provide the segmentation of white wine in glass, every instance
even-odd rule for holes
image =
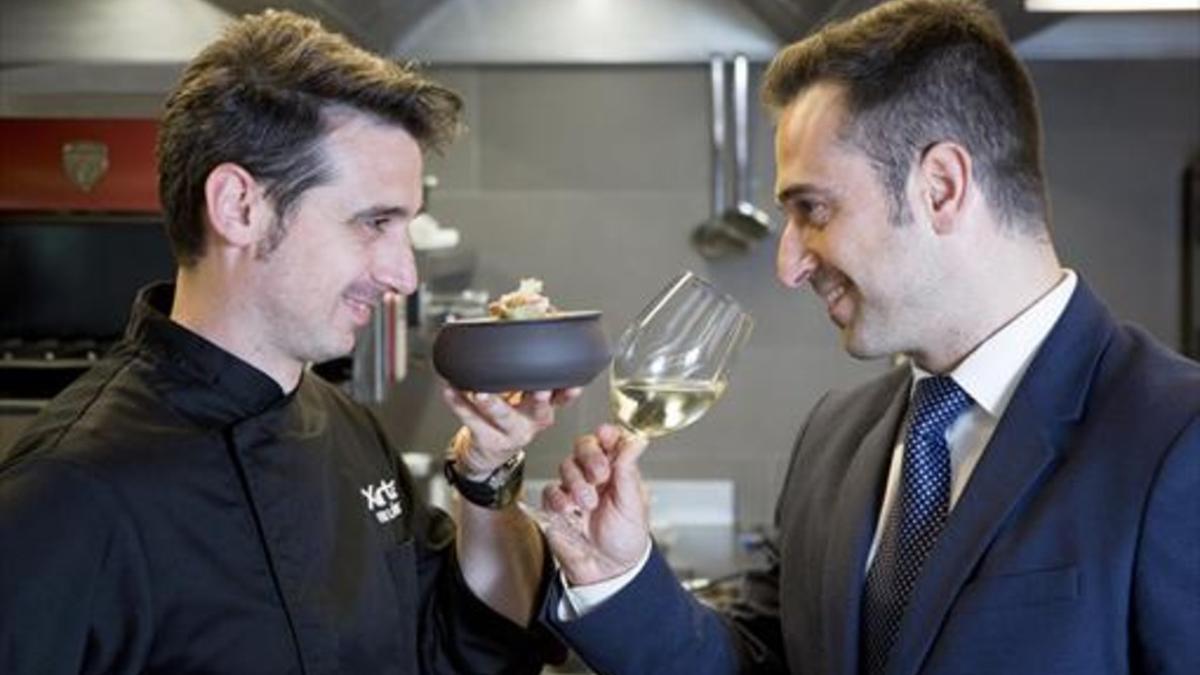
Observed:
[[[718,291],[707,282],[689,271],[675,278],[638,316],[617,341],[610,370],[611,404],[613,414],[623,427],[645,438],[655,438],[679,430],[695,422],[712,406],[725,390],[730,366],[752,330],[753,320],[731,297]],[[570,522],[581,517],[578,511],[568,514],[552,513],[522,502],[521,507],[543,530],[555,530],[570,538],[584,538],[579,526]]]
[[[648,438],[653,438],[682,429],[699,419],[720,396],[726,386],[724,381],[682,380],[653,380],[625,380],[612,382],[612,407],[614,415],[623,426]]]
[[[616,346],[610,374],[612,413],[624,427],[647,438],[654,438],[682,429],[698,420],[725,391],[730,365],[752,330],[753,320],[734,300],[691,272],[684,272],[678,276],[649,304],[620,337]]]

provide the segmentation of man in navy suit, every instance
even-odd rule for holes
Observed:
[[[777,276],[789,288],[808,286],[823,299],[848,353],[861,359],[903,354],[907,363],[849,392],[829,393],[813,409],[795,447],[777,510],[778,554],[767,569],[747,574],[735,609],[719,615],[683,592],[650,540],[636,460],[645,443],[610,426],[580,440],[542,500],[549,509],[577,513],[576,531],[550,529],[550,543],[564,573],[542,616],[599,673],[809,673],[821,675],[947,673],[1200,673],[1200,366],[1169,351],[1139,329],[1117,323],[1079,275],[1061,266],[1050,238],[1034,89],[991,12],[975,0],[898,0],[837,24],[780,52],[765,75],[763,98],[776,115],[777,197],[788,218],[778,247]]]

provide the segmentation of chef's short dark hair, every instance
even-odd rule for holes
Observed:
[[[1041,131],[1035,94],[1031,80],[1014,53],[996,16],[979,0],[897,0],[883,4],[850,19],[828,25],[811,36],[780,51],[764,75],[762,102],[778,113],[816,82],[831,82],[843,86],[848,119],[842,135],[870,158],[890,196],[893,222],[905,223],[904,184],[913,163],[930,144],[949,140],[963,145],[972,156],[974,173],[989,204],[1005,223],[1043,233],[1049,215],[1043,175]]]
[[[212,169],[224,162],[238,163],[263,184],[275,207],[278,224],[271,240],[280,240],[286,216],[303,192],[330,179],[323,155],[322,141],[329,129],[328,111],[346,108],[375,116],[386,123],[399,125],[412,135],[424,151],[439,151],[459,132],[462,102],[457,94],[423,76],[411,65],[398,63],[363,50],[340,35],[326,30],[316,21],[290,12],[270,10],[238,19],[187,65],[180,82],[167,100],[158,135],[159,194],[174,255],[181,266],[191,266],[205,253],[205,182]]]

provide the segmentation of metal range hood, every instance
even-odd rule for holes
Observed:
[[[451,64],[503,63],[508,64],[625,64],[706,62],[712,52],[742,52],[757,60],[766,60],[783,44],[780,36],[745,3],[727,0],[444,0],[408,31],[400,35],[390,47],[391,53],[428,62]]]
[[[780,46],[800,38],[830,19],[848,16],[876,4],[878,0],[170,0],[0,0],[0,85],[13,86],[13,70],[68,66],[68,79],[90,80],[90,72],[112,66],[157,66],[179,68],[236,16],[274,6],[313,16],[374,51],[440,65],[538,65],[705,63],[712,53],[745,53],[755,62],[767,61]],[[1027,55],[1037,58],[1180,58],[1200,52],[1198,12],[1176,13],[1170,17],[1127,14],[1084,23],[1088,16],[1025,11],[1024,0],[990,0],[1020,51],[1025,41],[1037,37]],[[143,77],[141,70],[112,88],[145,82],[161,83],[158,77]],[[89,71],[78,77],[70,67]]]
[[[291,0],[297,10],[319,13],[380,51],[400,57],[442,64],[622,64],[705,63],[713,53],[744,53],[754,61],[766,62],[784,45],[800,39],[828,21],[853,15],[877,4],[881,0]],[[1035,33],[1069,15],[1025,12],[1023,0],[992,0],[988,3],[997,11],[1014,42]],[[255,4],[255,0],[210,0],[229,9]],[[324,10],[331,6],[340,9],[336,16]],[[393,26],[390,38],[380,26]],[[406,9],[402,16],[397,14],[398,5]],[[366,17],[355,24],[351,16]]]
[[[401,58],[443,65],[613,65],[705,63],[713,53],[744,53],[757,62],[767,62],[781,46],[802,38],[827,21],[850,16],[876,5],[881,0],[207,0],[233,16],[268,6],[285,7],[320,17],[329,26],[346,33],[372,49]],[[1197,58],[1200,54],[1200,12],[1126,13],[1115,16],[1027,11],[1026,0],[989,0],[1021,56],[1031,59]]]
[[[314,16],[372,50],[438,64],[569,64],[705,63],[712,52],[744,52],[756,60],[767,60],[781,45],[806,31],[839,4],[836,0],[171,0],[3,0],[0,4],[0,68],[69,63],[185,63],[233,17],[272,6]]]
[[[328,25],[349,34],[368,47],[395,57],[449,65],[704,64],[713,53],[745,53],[755,62],[766,62],[781,46],[802,38],[827,21],[853,15],[877,4],[881,0],[207,0],[234,15],[268,6],[281,6],[321,17]],[[1174,12],[1172,16],[1143,13],[1104,17],[1078,14],[1026,11],[1025,0],[988,0],[1023,57],[1036,59],[1196,58],[1200,53],[1200,12]]]
[[[318,16],[330,27],[341,30],[372,49],[399,57],[440,64],[617,64],[706,62],[712,52],[744,52],[757,59],[768,59],[791,33],[812,25],[817,18],[838,3],[834,0],[287,0],[268,4]],[[259,9],[269,3],[258,0],[208,0],[233,15]]]

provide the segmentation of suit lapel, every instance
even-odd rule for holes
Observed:
[[[1066,429],[1081,415],[1097,364],[1115,326],[1103,307],[1081,280],[1066,310],[1045,341],[1014,394],[964,492],[957,503],[938,542],[930,554],[911,597],[889,665],[889,675],[912,675],[918,672],[943,623],[950,607],[995,536],[1021,500],[1056,462]]]
[[[823,611],[828,620],[824,622],[830,657],[831,673],[851,675],[857,672],[859,615],[865,564],[897,429],[906,408],[912,379],[903,377],[883,415],[864,437],[858,448],[848,448],[844,451],[855,454],[845,477],[833,510],[831,532],[824,558],[823,581]]]

